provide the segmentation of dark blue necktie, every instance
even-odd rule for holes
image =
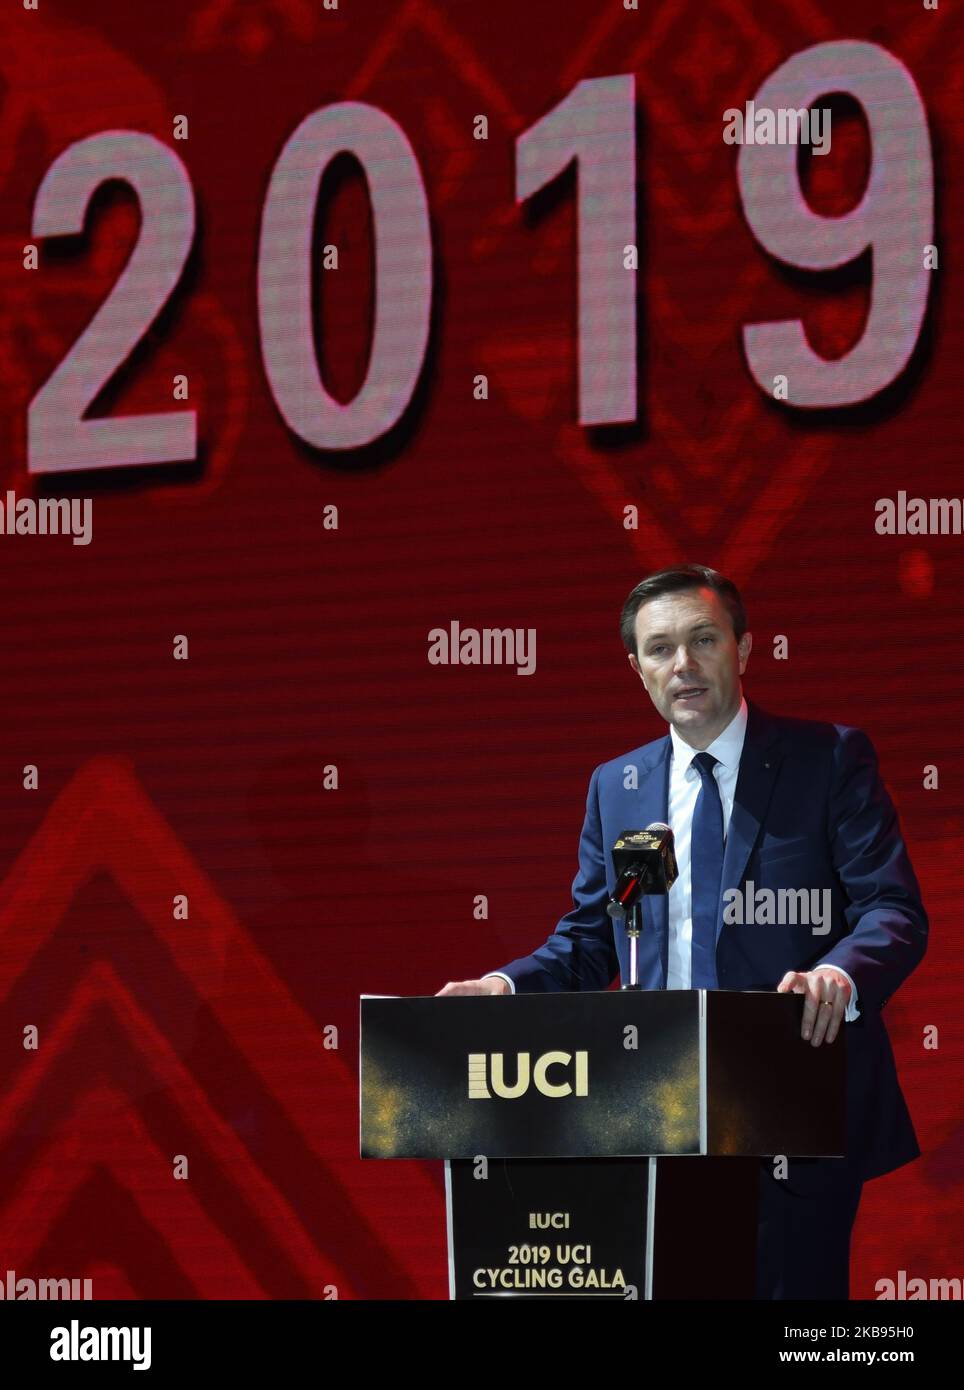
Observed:
[[[718,985],[716,970],[716,939],[724,850],[722,805],[713,769],[718,760],[707,752],[700,752],[691,760],[701,776],[701,786],[693,815],[691,843],[692,931],[692,988],[717,989]]]

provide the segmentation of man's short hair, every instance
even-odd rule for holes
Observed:
[[[730,615],[736,640],[739,641],[747,630],[747,620],[742,598],[735,584],[716,570],[702,565],[682,564],[650,574],[634,587],[623,605],[620,621],[620,634],[628,652],[637,656],[635,624],[639,609],[646,603],[662,595],[693,589],[708,587],[717,594]]]

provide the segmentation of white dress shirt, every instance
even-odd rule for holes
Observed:
[[[684,741],[674,727],[669,726],[672,745],[668,801],[668,822],[672,830],[679,874],[668,895],[668,926],[667,989],[690,989],[691,983],[692,907],[691,850],[693,817],[702,781],[693,759],[698,751]],[[722,803],[724,844],[732,811],[747,722],[746,700],[741,700],[740,708],[728,726],[705,750],[718,760],[713,770]]]
[[[691,858],[692,822],[702,778],[692,761],[698,751],[688,745],[671,724],[670,733],[672,748],[668,803],[668,822],[673,832],[679,876],[668,894],[668,944],[666,989],[676,990],[692,988],[692,903]],[[746,700],[741,698],[740,707],[729,724],[705,750],[717,760],[713,771],[721,798],[725,841],[733,806],[748,717]],[[856,986],[848,973],[835,966],[822,966],[815,969],[836,969],[850,982],[851,991],[844,1022],[853,1022],[858,1016]],[[514,982],[502,972],[491,972],[484,978],[497,977],[507,981],[511,992],[515,992]]]

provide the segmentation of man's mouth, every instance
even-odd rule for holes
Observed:
[[[686,687],[676,692],[674,696],[674,700],[685,702],[697,699],[706,692],[707,687]]]

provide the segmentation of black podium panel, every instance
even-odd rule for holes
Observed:
[[[504,1298],[624,1300],[645,1298],[647,1238],[648,1159],[538,1160],[493,1160],[480,1164],[458,1159],[446,1164],[450,1298],[480,1300]]]
[[[800,1036],[803,998],[767,992],[708,991],[706,997],[706,1081],[708,1153],[721,1155],[776,1154],[817,1157],[843,1155],[846,1135],[846,1027],[833,1043],[814,1048]],[[796,1007],[787,1008],[788,997],[794,999]]]
[[[363,1157],[474,1157],[480,1154],[508,1157],[615,1156],[700,1152],[700,994],[696,991],[649,993],[582,992],[522,997],[362,999],[361,1093],[361,1153]]]
[[[652,1298],[656,1300],[753,1299],[755,1290],[758,1201],[760,1158],[714,1157],[661,1157],[655,1163]]]

